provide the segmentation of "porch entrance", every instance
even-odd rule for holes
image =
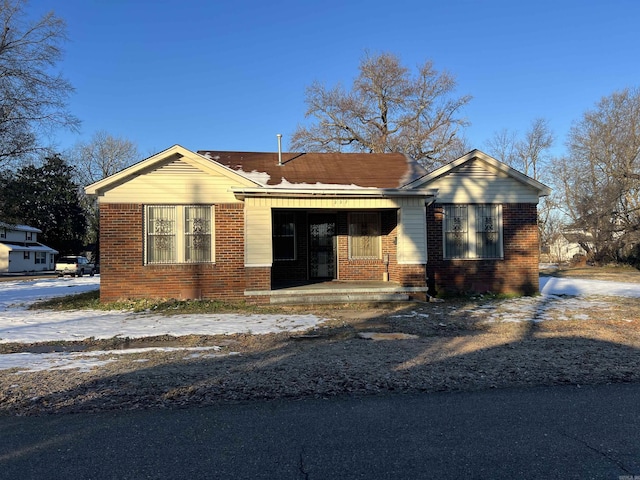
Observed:
[[[336,239],[335,235],[336,231],[336,215],[328,213],[315,213],[309,215],[308,219],[309,223],[309,276],[311,280],[326,279],[333,279],[337,278],[337,256]]]

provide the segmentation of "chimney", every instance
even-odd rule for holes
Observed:
[[[282,134],[277,134],[278,144],[278,166],[282,166],[282,151],[281,144]]]

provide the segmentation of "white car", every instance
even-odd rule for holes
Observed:
[[[95,264],[89,262],[87,258],[83,256],[65,256],[58,259],[55,266],[55,272],[60,276],[68,275],[81,277],[85,274],[92,276],[96,273],[97,269]]]

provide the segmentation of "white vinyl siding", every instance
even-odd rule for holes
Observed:
[[[444,259],[494,259],[503,257],[502,226],[502,210],[500,205],[467,205],[449,204],[444,206],[444,225],[443,229],[444,253]]]
[[[246,197],[245,202],[248,207],[269,207],[275,209],[313,209],[346,210],[385,209],[390,208],[395,209],[406,206],[417,206],[424,205],[425,200],[424,197],[370,198],[341,198],[316,196],[309,198],[267,197]]]
[[[272,212],[270,208],[264,207],[247,206],[245,209],[245,266],[257,267],[272,266],[272,243],[270,240],[272,237]]]
[[[381,259],[381,239],[380,216],[379,212],[362,212],[360,213],[353,213],[349,214],[349,259]]]
[[[100,198],[100,203],[125,203],[132,202],[150,204],[159,204],[168,203],[175,204],[238,203],[238,199],[228,190],[232,186],[241,186],[221,173],[204,172],[182,160],[175,160],[157,166],[152,170],[143,172],[105,192]]]
[[[213,240],[213,206],[148,205],[145,210],[146,218],[145,226],[146,254],[145,264],[194,263],[210,263],[214,257]]]
[[[533,188],[518,181],[505,173],[497,171],[478,161],[473,161],[441,177],[426,183],[426,187],[438,190],[438,203],[472,204],[489,203],[495,204],[516,203],[538,203],[538,191]]]
[[[425,264],[427,260],[426,229],[426,207],[424,205],[413,207],[403,207],[399,212],[398,219],[397,256],[399,264]]]

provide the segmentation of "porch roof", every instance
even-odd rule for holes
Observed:
[[[270,187],[256,188],[241,187],[229,189],[238,199],[242,200],[247,197],[293,198],[317,198],[321,197],[338,198],[375,198],[424,197],[426,202],[430,203],[434,201],[437,195],[437,189],[421,189],[411,190],[391,189],[369,188],[290,188]]]
[[[40,243],[29,243],[27,244],[18,242],[14,242],[2,241],[0,243],[0,247],[4,248],[9,251],[46,252],[56,254],[60,252],[52,248]]]

